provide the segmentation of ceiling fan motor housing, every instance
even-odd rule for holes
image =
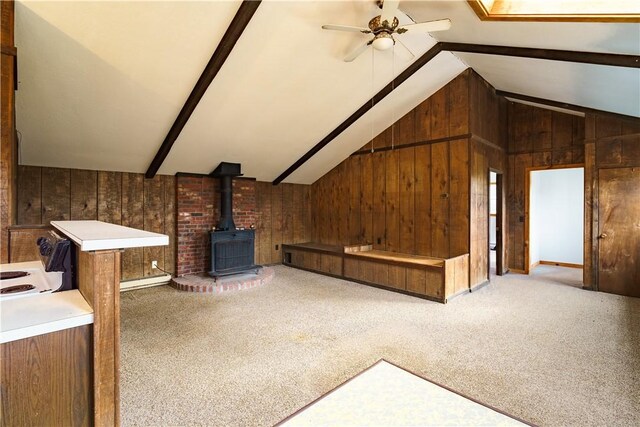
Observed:
[[[390,24],[387,20],[381,21],[381,16],[379,15],[369,21],[368,26],[371,30],[376,35],[381,32],[386,32],[390,34],[393,33],[399,24],[398,20],[395,16]]]

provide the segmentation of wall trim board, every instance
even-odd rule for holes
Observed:
[[[473,292],[477,291],[486,286],[490,284],[490,280],[486,280],[473,286],[468,289],[468,292],[472,293]]]
[[[400,144],[393,147],[383,147],[371,150],[370,149],[357,151],[351,154],[351,156],[362,155],[370,154],[378,152],[389,151],[398,149],[409,148],[433,144],[441,142],[446,142],[464,139],[470,139],[473,135],[469,133],[459,135],[434,139],[405,144]]]
[[[177,177],[185,177],[202,178],[206,178],[219,179],[215,177],[214,177],[210,174],[192,173],[188,172],[178,172],[174,175]],[[257,181],[257,179],[253,177],[252,177],[236,176],[238,177],[233,177],[233,180],[238,180]]]
[[[179,113],[145,174],[146,179],[153,178],[168,155],[173,145],[217,74],[222,67],[261,3],[261,0],[243,0],[231,23],[220,41],[213,54]]]
[[[171,281],[172,276],[168,274],[163,274],[165,275],[159,276],[146,278],[133,280],[123,281],[120,282],[120,292],[129,291],[139,289],[167,284]]]
[[[499,90],[496,90],[496,94],[504,97],[550,106],[578,112],[596,114],[613,118],[631,121],[636,123],[640,123],[640,118],[638,117],[600,110],[588,107],[541,98],[531,96],[517,93]],[[640,58],[636,60],[640,63]],[[612,64],[604,64],[608,66]]]
[[[473,134],[469,134],[471,139],[475,141],[496,149],[506,154],[506,150],[501,146],[496,143],[492,142],[472,133]],[[498,173],[502,173],[502,171],[494,170],[490,170]]]
[[[541,265],[549,265],[565,267],[582,269],[584,266],[583,264],[579,264],[560,262],[544,260],[540,260],[539,263]]]
[[[585,139],[585,143],[605,142],[619,140],[636,139],[640,137],[640,133],[634,133],[630,134],[626,134],[622,135],[605,137],[599,138]]]

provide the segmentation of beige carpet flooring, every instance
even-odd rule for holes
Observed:
[[[274,281],[263,287],[216,296],[180,292],[166,286],[122,293],[121,413],[123,425],[272,425],[382,358],[513,415],[541,425],[609,426],[640,426],[640,299],[580,290],[581,270],[544,266],[537,267],[530,277],[513,274],[494,278],[491,284],[472,294],[462,296],[445,305],[285,267],[278,266]]]

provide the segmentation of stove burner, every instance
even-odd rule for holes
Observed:
[[[22,271],[2,271],[4,272],[0,272],[0,280],[11,279],[19,278],[24,277],[30,275],[30,273]]]
[[[29,291],[35,289],[35,286],[30,284],[23,284],[19,285],[11,286],[9,287],[0,289],[0,294],[12,294]]]

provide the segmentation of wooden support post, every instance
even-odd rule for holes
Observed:
[[[93,372],[94,391],[93,395],[94,405],[93,417],[95,426],[118,426],[120,422],[119,377],[120,345],[120,309],[119,286],[121,253],[117,250],[91,252],[79,252],[78,286],[81,293],[94,310],[93,341]]]

